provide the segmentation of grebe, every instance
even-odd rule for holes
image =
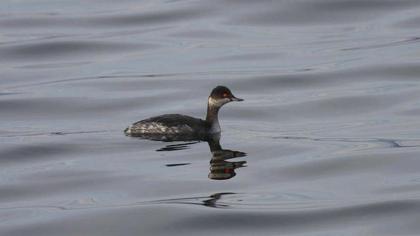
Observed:
[[[196,138],[199,139],[221,132],[221,130],[218,118],[218,113],[221,107],[226,104],[233,101],[243,101],[243,99],[235,97],[227,87],[223,86],[218,86],[213,89],[208,99],[207,112],[206,119],[204,120],[184,115],[176,114],[167,114],[150,118],[136,122],[124,130],[125,134],[129,136],[151,138],[155,135],[159,140],[172,139],[176,137],[187,140]]]

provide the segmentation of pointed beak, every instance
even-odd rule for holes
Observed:
[[[236,102],[244,101],[244,99],[235,97],[233,96],[231,99],[231,101],[238,101]]]

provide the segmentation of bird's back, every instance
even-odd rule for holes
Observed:
[[[198,135],[204,133],[208,130],[209,126],[204,120],[184,115],[176,114],[164,114],[166,115],[157,116],[136,122],[125,130],[125,133],[132,136],[142,136],[146,134],[152,134],[177,135]]]

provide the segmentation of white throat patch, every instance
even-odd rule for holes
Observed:
[[[230,101],[228,98],[220,99],[218,100],[211,97],[209,97],[208,102],[209,105],[211,106],[220,107]]]

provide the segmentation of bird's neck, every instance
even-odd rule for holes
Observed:
[[[221,132],[220,126],[218,118],[218,114],[220,107],[214,104],[211,98],[209,98],[208,105],[207,109],[206,122],[210,124],[210,132],[213,133],[217,133]]]

